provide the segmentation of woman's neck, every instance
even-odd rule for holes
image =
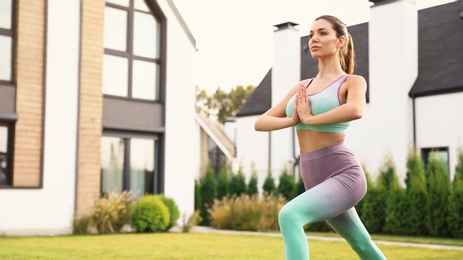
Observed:
[[[329,78],[340,75],[345,73],[342,69],[339,59],[337,57],[331,56],[333,57],[322,58],[324,59],[319,59],[318,67],[319,71],[316,77],[322,79],[326,77]]]

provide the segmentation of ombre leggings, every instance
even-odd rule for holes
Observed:
[[[290,260],[309,260],[309,250],[306,236],[303,227],[304,225],[325,220],[331,227],[347,241],[360,258],[369,260],[386,259],[377,246],[372,241],[368,232],[361,221],[354,207],[364,196],[366,192],[366,182],[365,175],[357,159],[344,142],[342,142],[311,152],[300,154],[300,168],[306,191],[286,204],[279,213],[279,224],[283,236],[285,249],[285,259]]]

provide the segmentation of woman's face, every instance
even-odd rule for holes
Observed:
[[[309,35],[309,40],[308,44],[311,54],[313,58],[321,58],[337,54],[340,45],[343,37],[338,39],[331,23],[324,19],[320,19],[315,21],[312,25]]]

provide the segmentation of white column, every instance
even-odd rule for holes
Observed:
[[[274,64],[272,68],[272,106],[276,104],[285,97],[288,91],[297,84],[300,80],[301,49],[299,31],[294,27],[298,25],[291,22],[276,25],[277,28],[274,33]],[[293,153],[293,142],[294,128],[283,129],[271,132],[271,170],[276,178],[284,167],[291,165],[294,161]]]

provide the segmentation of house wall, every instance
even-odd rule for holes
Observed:
[[[455,173],[455,168],[457,161],[457,149],[463,147],[463,120],[461,120],[461,111],[463,111],[463,93],[454,93],[450,94],[423,97],[417,98],[415,102],[416,115],[416,136],[417,148],[448,147],[449,153],[449,163],[450,177],[452,181]]]
[[[43,171],[43,186],[39,188],[20,188],[0,189],[0,234],[13,235],[50,235],[70,233],[74,216],[86,213],[100,192],[100,145],[102,126],[102,91],[101,87],[103,43],[104,1],[76,0],[63,1],[57,0],[48,0],[39,5],[35,2],[22,1],[26,6],[20,5],[20,15],[26,11],[40,14],[30,16],[42,18],[42,22],[47,22],[40,31],[18,30],[18,46],[30,44],[30,49],[17,47],[18,56],[29,55],[31,66],[24,64],[26,72],[32,72],[39,75],[31,79],[24,78],[22,82],[36,80],[32,86],[40,90],[40,79],[44,80],[43,144],[33,148],[40,152],[37,156],[35,150],[27,154],[20,153],[27,148],[20,145],[15,146],[15,164],[21,166],[28,160],[42,162],[42,167],[36,165],[31,171],[39,173]],[[165,151],[161,150],[165,175],[164,182],[164,193],[175,200],[181,213],[192,214],[194,207],[194,177],[199,170],[199,139],[199,132],[195,130],[195,92],[193,72],[195,49],[191,34],[187,33],[178,13],[174,13],[173,1],[157,1],[168,18],[167,33],[167,43],[166,114]],[[41,117],[30,119],[40,122],[30,129],[30,133],[17,132],[16,136],[33,143],[41,141]],[[39,44],[31,40],[41,36],[47,39],[37,39],[45,43],[46,50],[36,50],[34,46]],[[32,116],[27,116],[23,110],[18,110],[19,118],[29,120]],[[42,116],[40,108],[31,105],[29,109]],[[33,101],[40,100],[39,94],[32,92],[27,95],[38,95]],[[18,90],[18,98],[27,98]],[[32,184],[37,185],[39,179],[35,178]],[[45,53],[45,62],[41,59]],[[42,73],[36,67],[44,69]]]
[[[100,151],[102,127],[103,99],[102,89],[103,59],[104,16],[105,0],[81,0],[82,9],[81,42],[81,59],[80,82],[80,98],[78,150],[78,159],[77,198],[76,213],[78,217],[88,213],[94,201],[100,194],[100,190],[101,174],[100,169],[101,165],[100,160],[101,155]]]
[[[165,14],[168,18],[167,31],[167,69],[166,92],[166,106],[165,165],[165,183],[164,189],[165,195],[174,199],[178,206],[181,214],[185,213],[190,216],[194,210],[194,179],[199,173],[200,168],[199,145],[199,135],[198,128],[195,121],[195,86],[193,81],[194,77],[194,64],[196,49],[185,32],[179,19],[175,19],[175,11],[169,3],[169,0],[164,1],[158,1],[158,3]]]
[[[46,0],[39,1],[28,0],[24,1],[16,1],[17,18],[15,70],[16,96],[16,112],[18,115],[18,120],[15,125],[15,137],[14,166],[13,187],[30,187],[37,188],[41,186],[42,182],[41,176],[42,172],[42,164],[41,160],[42,156],[43,114],[44,70],[45,32],[45,8]]]
[[[39,189],[0,189],[0,233],[15,235],[27,234],[48,235],[69,233],[74,210],[76,156],[78,93],[78,84],[80,12],[80,0],[63,1],[57,0],[48,0],[46,9],[47,19],[46,47],[45,88],[44,96],[46,101],[44,112],[43,167],[43,187]],[[16,135],[26,135],[21,132]],[[21,156],[19,152],[15,156]],[[19,157],[17,162],[22,161]],[[21,54],[21,49],[17,50]]]
[[[236,123],[237,138],[236,142],[237,156],[238,161],[248,181],[251,175],[251,172],[254,170],[258,177],[258,188],[261,189],[264,181],[268,173],[269,167],[269,132],[258,132],[254,130],[254,122],[257,120],[258,116],[249,116],[247,117],[243,117],[237,118]],[[277,179],[280,172],[272,172],[272,176]]]
[[[366,107],[364,117],[360,120],[352,122],[348,130],[346,139],[349,145],[374,179],[384,161],[386,155],[390,154],[395,164],[399,178],[402,182],[406,172],[406,159],[409,146],[413,144],[413,137],[412,101],[407,95],[418,74],[417,14],[416,5],[411,1],[403,0],[372,7],[369,28],[370,100]]]

